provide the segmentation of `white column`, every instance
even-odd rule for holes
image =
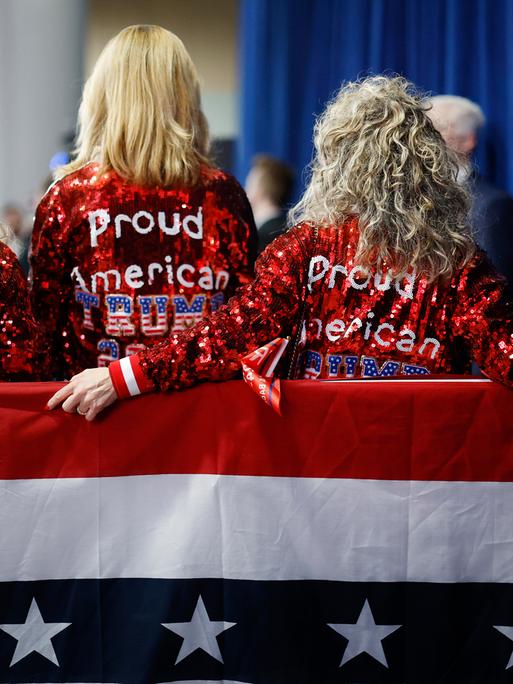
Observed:
[[[0,0],[0,203],[14,202],[26,205],[38,191],[49,172],[48,165],[50,158],[61,148],[63,135],[74,129],[83,76],[84,32],[86,13],[86,0]]]

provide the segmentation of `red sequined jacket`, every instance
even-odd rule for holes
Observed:
[[[170,331],[176,332],[191,327],[209,313],[216,311],[238,288],[252,279],[256,245],[256,230],[247,197],[235,179],[219,170],[203,167],[199,185],[190,189],[145,188],[133,185],[111,172],[99,176],[97,164],[90,164],[54,183],[43,198],[36,213],[32,244],[32,297],[35,316],[43,330],[47,360],[46,377],[67,377],[88,367],[102,365],[134,353],[159,340]]]
[[[447,283],[428,284],[425,279],[412,274],[395,280],[389,272],[371,273],[354,262],[359,230],[356,221],[349,221],[345,226],[320,228],[317,237],[310,226],[299,225],[275,240],[257,260],[255,281],[243,288],[218,312],[189,330],[171,336],[160,344],[114,366],[111,373],[119,396],[125,396],[156,388],[163,390],[184,388],[205,380],[227,380],[240,370],[240,357],[278,336],[292,335],[300,320],[304,319],[305,329],[295,376],[310,378],[374,377],[468,372],[473,358],[488,377],[513,385],[513,306],[504,296],[505,283],[497,274],[484,254],[478,251],[473,259]]]
[[[22,380],[37,380],[39,363],[37,356],[36,328],[32,314],[27,284],[24,275],[15,255],[7,246],[0,242],[0,381]]]

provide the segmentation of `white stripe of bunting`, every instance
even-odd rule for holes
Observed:
[[[354,581],[513,582],[513,533],[513,483],[422,482],[201,475],[154,475],[129,477],[19,480],[0,481],[0,581],[79,578],[188,578],[201,577],[260,580],[313,579]]]

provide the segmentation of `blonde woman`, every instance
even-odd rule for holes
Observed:
[[[469,199],[466,189],[456,181],[458,164],[427,116],[425,101],[401,78],[374,77],[344,86],[316,124],[314,158],[311,180],[303,198],[290,214],[294,227],[274,241],[257,261],[256,280],[231,299],[228,305],[191,330],[172,335],[161,344],[106,369],[84,371],[53,397],[49,406],[81,411],[90,420],[114,400],[149,390],[181,389],[203,380],[228,380],[238,369],[241,356],[280,335],[293,334],[298,325],[303,327],[295,376],[313,378],[379,377],[467,372],[472,357],[492,379],[513,384],[513,309],[504,297],[504,284],[484,255],[475,248],[468,224]]]
[[[85,86],[78,119],[78,142],[75,160],[61,170],[60,179],[50,188],[37,209],[32,246],[32,296],[35,314],[45,334],[47,366],[46,377],[66,378],[89,366],[102,366],[139,351],[170,333],[186,329],[218,309],[238,288],[252,279],[256,231],[246,195],[233,177],[213,167],[208,157],[209,145],[207,125],[201,107],[197,72],[183,44],[175,35],[158,26],[130,26],[113,38],[102,52]]]

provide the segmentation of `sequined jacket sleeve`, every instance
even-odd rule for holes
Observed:
[[[21,268],[14,254],[5,245],[0,245],[0,381],[25,380],[38,380],[38,366],[36,334],[36,327],[32,315],[27,284]]]
[[[65,215],[57,183],[45,195],[37,207],[32,237],[30,262],[31,266],[30,276],[32,308],[40,331],[40,341],[43,361],[41,371],[43,379],[64,378],[64,371],[58,360],[63,358],[62,347],[65,337],[64,302],[69,300],[71,295],[64,287],[66,280],[63,276],[63,264],[66,260],[65,255],[64,219]]]
[[[507,294],[507,285],[505,280],[499,276],[484,252],[479,251],[464,271],[457,286],[457,300],[452,323],[452,344],[463,343],[484,374],[493,379],[513,386],[513,305]]]
[[[171,335],[162,343],[145,350],[136,357],[130,357],[131,368],[146,391],[151,385],[161,390],[186,388],[205,380],[226,380],[234,377],[240,370],[240,357],[279,335],[289,335],[297,324],[305,290],[309,232],[308,228],[298,227],[276,239],[256,261],[256,276],[253,282],[242,288],[217,312],[187,331]],[[115,381],[118,365],[129,362],[128,358],[111,365],[111,375]]]

